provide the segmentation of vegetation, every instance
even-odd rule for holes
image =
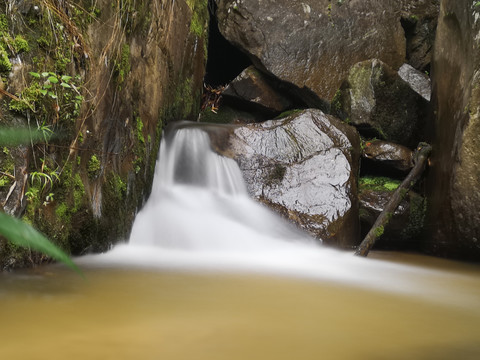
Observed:
[[[360,187],[367,190],[382,191],[393,191],[397,189],[402,181],[386,177],[373,177],[367,176],[359,178],[359,183]]]
[[[10,242],[18,246],[38,251],[66,264],[68,266],[81,274],[79,269],[68,256],[68,255],[50,241],[43,235],[32,227],[18,219],[12,217],[4,213],[0,212],[0,234],[7,238]],[[0,129],[0,144],[4,145],[7,141],[9,145],[16,145],[33,141],[34,138],[39,139],[43,139],[43,134],[39,131],[33,132],[33,136],[23,130],[17,130],[11,129]],[[43,178],[37,173],[38,177],[32,177],[32,181],[39,180],[40,184],[45,187],[47,181],[53,182],[51,178]],[[6,134],[13,134],[17,144],[10,138],[5,138],[8,140],[4,141]]]

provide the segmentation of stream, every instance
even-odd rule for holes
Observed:
[[[411,254],[383,252],[372,252],[367,259],[324,247],[249,197],[236,162],[211,152],[208,134],[195,126],[184,125],[167,133],[162,141],[151,196],[136,218],[129,240],[100,255],[90,255],[74,259],[85,273],[85,279],[58,264],[0,275],[0,359],[354,359],[480,359],[480,266]]]

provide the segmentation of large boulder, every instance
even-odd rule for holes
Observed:
[[[332,112],[341,118],[363,130],[365,134],[372,135],[413,148],[424,139],[424,128],[428,102],[397,74],[398,73],[380,60],[374,59],[357,63],[350,69],[347,79],[336,94],[332,106]]]
[[[432,71],[432,99],[435,115],[433,144],[434,148],[429,175],[429,215],[432,237],[425,245],[425,249],[434,254],[480,261],[480,81],[480,6],[477,1],[463,0],[444,0],[441,5]]]
[[[359,136],[355,129],[320,111],[308,109],[279,120],[270,120],[260,124],[253,124],[237,127],[230,137],[229,151],[239,164],[251,195],[299,225],[325,243],[345,248],[350,248],[357,244],[359,238],[357,186],[356,178],[359,162]]]
[[[218,7],[217,14],[219,29],[226,39],[250,55],[256,66],[294,85],[308,96],[310,90],[321,99],[331,100],[351,67],[358,62],[373,58],[378,58],[396,70],[405,62],[406,42],[401,22],[402,11],[405,3],[397,0],[334,1],[328,0],[217,0]]]

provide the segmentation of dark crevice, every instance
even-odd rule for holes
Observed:
[[[209,29],[208,56],[204,83],[214,88],[226,85],[240,74],[246,68],[253,64],[248,56],[225,39],[218,29],[218,23],[215,15],[216,9],[215,1],[209,1],[210,16]]]

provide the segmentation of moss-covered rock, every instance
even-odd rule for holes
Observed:
[[[356,64],[351,68],[347,79],[342,85],[335,97],[331,109],[332,113],[356,127],[367,136],[374,136],[413,148],[421,141],[425,139],[425,125],[428,102],[416,92],[393,70],[387,65],[379,60],[369,60]]]

